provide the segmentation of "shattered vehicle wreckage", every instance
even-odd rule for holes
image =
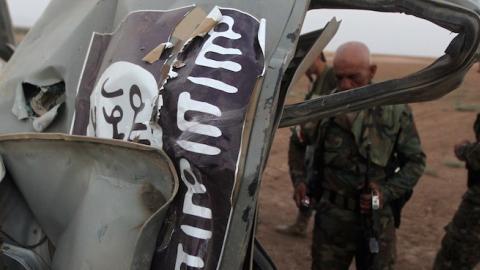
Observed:
[[[260,181],[276,129],[375,105],[424,101],[435,99],[455,89],[478,56],[480,37],[479,3],[467,0],[438,1],[334,0],[197,1],[69,0],[52,0],[45,12],[20,45],[0,76],[0,145],[1,165],[0,201],[2,253],[0,263],[11,269],[276,269],[255,238],[256,211]],[[306,11],[320,8],[344,8],[407,13],[430,21],[457,34],[441,58],[425,69],[409,76],[323,97],[294,105],[284,106],[286,94],[337,31],[339,24],[334,18],[325,27],[310,49],[297,42]],[[296,49],[306,51],[294,61]]]

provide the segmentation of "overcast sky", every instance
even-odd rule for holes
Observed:
[[[307,32],[324,25],[328,21],[334,16],[342,22],[338,33],[327,47],[327,50],[334,51],[338,46],[344,42],[352,40],[363,41],[369,46],[372,52],[377,53],[400,55],[425,56],[440,56],[443,52],[454,35],[447,31],[426,21],[410,16],[399,14],[391,14],[363,11],[316,10],[308,13],[306,19],[302,32]],[[49,0],[7,0],[11,13],[14,24],[18,26],[24,26],[28,27],[34,24],[48,4]]]

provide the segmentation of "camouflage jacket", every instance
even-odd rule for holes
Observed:
[[[468,170],[468,186],[471,187],[474,185],[478,186],[480,183],[480,124],[480,114],[478,114],[473,128],[477,139],[476,142],[466,144],[461,148],[460,152],[460,156],[466,162],[466,166]]]
[[[355,116],[340,115],[332,118],[306,124],[296,133],[292,134],[289,164],[295,182],[306,181],[306,172],[304,159],[307,146],[315,145],[318,157],[313,165],[321,172],[319,179],[321,188],[332,190],[345,196],[357,196],[363,186],[366,177],[367,165],[369,169],[369,180],[379,182],[386,202],[399,198],[406,192],[414,187],[423,172],[425,165],[425,155],[422,150],[419,138],[410,108],[406,105],[388,105],[360,111]],[[387,176],[389,165],[395,155],[399,161],[399,171]],[[366,148],[370,148],[368,156]],[[366,156],[371,157],[368,162]]]
[[[465,161],[468,169],[476,171],[480,171],[480,143],[478,142],[473,142],[475,143],[470,143],[463,146],[462,148],[461,155]]]
[[[290,139],[289,149],[288,156],[290,172],[290,176],[293,183],[299,182],[299,179],[305,178],[305,167],[303,163],[305,154],[305,146],[302,139],[300,134],[301,126],[295,126],[292,130],[292,135]],[[309,100],[313,97],[318,96],[329,94],[336,86],[336,78],[332,68],[327,65],[321,75],[317,77],[310,90],[305,96],[305,100]]]

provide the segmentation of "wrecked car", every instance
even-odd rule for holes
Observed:
[[[52,0],[47,9],[19,46],[0,76],[0,148],[1,163],[0,202],[2,244],[1,263],[12,269],[274,269],[274,264],[255,239],[258,194],[263,171],[276,129],[375,105],[426,101],[440,97],[455,89],[478,56],[480,24],[479,3],[466,0],[445,1],[323,0],[210,1]],[[286,95],[334,35],[341,24],[333,18],[310,47],[297,42],[307,9],[343,8],[407,13],[430,21],[457,34],[442,56],[427,68],[405,77],[284,107]],[[299,58],[295,48],[306,50]]]

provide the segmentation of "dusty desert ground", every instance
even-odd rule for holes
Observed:
[[[443,98],[431,102],[412,104],[414,115],[424,148],[428,158],[426,170],[415,189],[414,195],[404,210],[401,228],[397,231],[398,243],[398,261],[396,269],[404,270],[417,269],[430,269],[443,234],[443,227],[448,223],[456,209],[466,188],[466,172],[462,164],[456,161],[452,151],[454,144],[464,139],[474,140],[472,125],[480,104],[480,75],[475,64],[461,87]],[[284,128],[277,131],[270,155],[268,165],[264,173],[260,198],[260,222],[258,228],[258,238],[275,261],[279,270],[310,269],[310,253],[312,222],[309,227],[308,238],[298,238],[282,235],[275,231],[275,226],[294,221],[296,210],[291,198],[293,190],[288,174],[287,156],[289,129]],[[386,56],[374,56],[374,60],[378,65],[377,81],[400,77],[418,70],[431,63],[433,59]],[[294,102],[300,99],[307,83],[305,79],[295,92],[289,94],[289,102]]]

